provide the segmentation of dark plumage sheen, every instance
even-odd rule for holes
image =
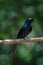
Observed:
[[[22,27],[18,33],[17,38],[18,39],[25,38],[32,30],[32,28],[31,23],[35,20],[32,18],[27,18],[25,23]],[[17,46],[17,44],[14,44],[11,49],[9,53],[10,54],[12,52],[14,52]]]
[[[27,18],[26,22],[25,23],[22,27],[18,33],[17,38],[25,38],[32,30],[31,23],[35,20],[32,18]]]

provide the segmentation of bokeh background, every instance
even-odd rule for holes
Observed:
[[[16,39],[18,32],[22,26],[25,22],[27,17],[33,17],[33,18],[37,20],[32,23],[33,30],[32,31],[27,37],[31,38],[32,37],[43,37],[43,0],[0,0],[0,40],[5,39]],[[7,45],[9,44],[3,45],[5,44],[0,44],[0,65],[43,65],[43,43],[42,45],[43,42],[37,42],[33,43],[34,42],[30,43],[25,43],[17,46],[16,51],[15,50],[14,54],[10,55],[8,55],[8,53],[10,49],[12,46],[13,45]]]

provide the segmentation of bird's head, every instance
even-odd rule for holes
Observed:
[[[34,20],[33,18],[27,18],[26,22],[32,23]]]

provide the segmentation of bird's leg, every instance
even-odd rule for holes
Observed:
[[[23,38],[26,40],[27,39],[31,39],[28,37]]]

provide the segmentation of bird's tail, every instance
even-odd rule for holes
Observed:
[[[9,54],[10,54],[14,53],[17,46],[17,44],[14,44],[8,53]]]

